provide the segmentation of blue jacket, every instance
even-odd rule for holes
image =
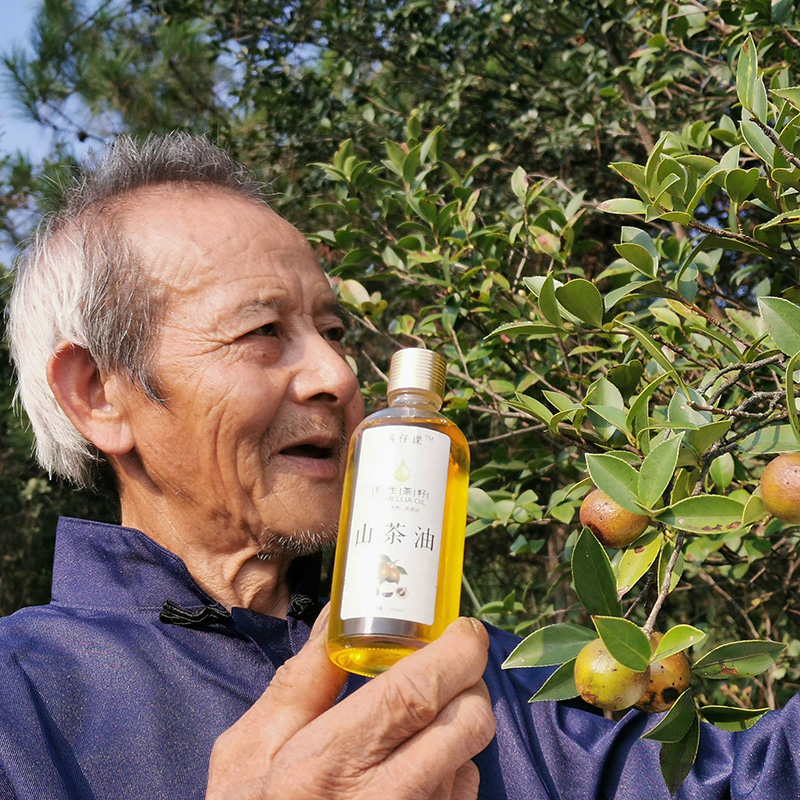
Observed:
[[[162,800],[203,798],[209,754],[216,737],[235,722],[266,688],[275,670],[305,642],[318,607],[300,585],[285,621],[238,608],[229,614],[196,585],[182,561],[137,530],[65,518],[59,524],[54,567],[53,600],[48,606],[24,609],[0,621],[0,800]],[[615,724],[575,703],[527,703],[549,670],[500,670],[500,665],[519,640],[493,628],[487,680],[497,719],[497,737],[476,759],[481,771],[481,798],[488,800],[567,800],[668,800],[658,766],[658,744],[637,740],[653,719],[634,711]],[[729,734],[704,726],[697,766],[680,791],[679,798],[774,800],[800,799],[800,719],[796,699],[783,711],[770,714],[749,732]],[[350,678],[344,693],[355,691],[364,679]]]

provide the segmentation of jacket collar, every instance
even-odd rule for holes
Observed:
[[[210,606],[221,608],[219,604],[199,587],[180,558],[137,529],[106,523],[63,517],[58,521],[53,572],[52,602],[60,606],[88,609],[160,609],[167,600],[183,608],[197,610]],[[294,595],[300,594],[317,600],[320,558],[313,556],[294,560],[292,567]]]

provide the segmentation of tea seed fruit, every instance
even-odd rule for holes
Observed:
[[[581,697],[587,702],[603,709],[615,711],[629,708],[640,700],[647,688],[649,680],[649,668],[642,671],[631,670],[612,657],[602,640],[598,638],[586,644],[580,652],[576,660],[574,671],[576,686]]]
[[[800,523],[800,453],[788,453],[777,456],[763,470],[760,481],[762,501],[769,512],[777,518],[785,522],[794,523]]]
[[[615,548],[624,548],[637,539],[647,527],[650,521],[648,516],[634,513],[625,509],[620,506],[599,489],[595,489],[585,497],[580,509],[580,520],[583,525],[589,528],[604,546]]]
[[[649,713],[659,713],[669,710],[680,695],[689,687],[690,679],[690,667],[688,659],[684,652],[679,652],[656,662],[651,663],[649,683],[642,698],[635,704],[636,708]],[[651,648],[654,653],[664,634],[654,632],[650,634]]]

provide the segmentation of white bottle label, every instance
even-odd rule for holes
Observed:
[[[412,425],[385,425],[365,430],[362,435],[359,462],[361,467],[355,481],[348,549],[345,568],[341,614],[342,618],[379,617],[432,625],[434,617],[450,449],[450,437],[438,431]]]

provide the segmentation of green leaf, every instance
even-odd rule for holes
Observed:
[[[524,322],[503,323],[486,335],[485,340],[502,334],[513,337],[523,335],[534,336],[540,338],[553,336],[561,329],[554,325],[544,323]]]
[[[636,243],[622,243],[614,246],[616,251],[627,261],[646,277],[655,278],[656,274],[656,262],[652,255],[643,247]]]
[[[695,662],[693,672],[706,678],[723,679],[737,677],[754,677],[769,668],[785,647],[782,643],[770,641],[754,640],[745,640],[722,645],[710,651]]]
[[[543,403],[527,395],[516,393],[517,403],[512,402],[511,404],[523,409],[546,424],[549,424],[554,415]]]
[[[797,352],[790,360],[786,367],[785,380],[784,384],[786,393],[786,403],[791,430],[800,446],[800,422],[797,409],[795,391],[794,374],[798,366],[798,361],[800,358],[800,352]]]
[[[416,175],[420,157],[420,151],[421,147],[417,144],[409,151],[404,160],[402,171],[403,178],[406,184],[412,184]],[[428,221],[432,221],[430,218]]]
[[[644,168],[640,165],[630,162],[612,162],[609,166],[638,190],[646,193],[647,187]]]
[[[677,465],[679,452],[682,441],[682,435],[676,435],[654,446],[643,462],[639,472],[638,485],[638,496],[645,507],[652,508],[660,498],[669,485]]]
[[[775,145],[755,123],[748,119],[744,119],[746,113],[743,113],[743,121],[739,123],[742,134],[745,141],[756,156],[757,156],[769,167],[773,166],[775,150]]]
[[[614,198],[602,202],[597,206],[598,210],[610,213],[621,214],[639,215],[645,213],[647,208],[646,204],[640,200],[629,198]]]
[[[699,427],[693,430],[689,430],[686,436],[688,444],[700,455],[704,454],[711,446],[724,436],[731,427],[733,420],[727,419],[699,426]]]
[[[603,406],[591,405],[587,407],[588,416],[592,425],[602,438],[608,439],[618,430],[624,433],[628,433],[626,413],[623,410],[613,406]]]
[[[800,86],[794,86],[792,87],[788,87],[784,89],[772,89],[771,93],[780,98],[788,100],[793,105],[798,108],[800,108]]]
[[[794,209],[777,215],[757,227],[760,230],[765,230],[777,226],[795,223],[800,224],[800,209]]]
[[[663,586],[666,579],[666,572],[675,550],[674,544],[667,539],[664,539],[661,551],[659,555],[658,568],[657,572],[658,576],[658,581],[657,585],[659,588]],[[670,577],[669,586],[669,592],[673,591],[679,582],[684,568],[684,556],[682,551],[679,551],[675,560]]]
[[[639,581],[652,565],[660,552],[663,540],[663,536],[660,532],[652,530],[645,533],[623,551],[617,570],[617,588],[618,596],[622,597]]]
[[[759,170],[756,167],[746,170],[739,168],[732,170],[725,175],[725,187],[732,201],[738,205],[748,198],[753,191],[760,176]]]
[[[627,396],[633,393],[638,385],[643,373],[643,368],[641,363],[637,358],[629,363],[625,364],[616,364],[609,369],[606,377],[620,392],[622,396]],[[622,429],[629,429],[629,425],[627,421]]]
[[[659,522],[680,530],[704,534],[726,532],[740,527],[745,505],[730,497],[715,495],[698,495],[683,499],[656,515]]]
[[[706,250],[718,249],[729,250],[733,250],[761,255],[768,257],[772,257],[768,250],[763,246],[723,236],[719,236],[708,234],[703,240],[699,246]]]
[[[574,668],[576,657],[560,666],[545,682],[539,690],[530,698],[529,702],[550,701],[558,701],[570,699],[578,696],[578,692],[574,677]]]
[[[554,280],[552,273],[549,273],[541,287],[538,298],[540,311],[547,321],[558,327],[563,327],[563,324],[558,302],[556,298]]]
[[[700,735],[700,725],[696,715],[683,738],[673,743],[667,742],[662,744],[660,754],[660,763],[662,774],[669,792],[674,795],[678,790],[690,771],[695,761],[699,747]]]
[[[569,623],[546,626],[530,634],[515,648],[502,665],[502,669],[558,665],[575,658],[587,643],[597,638],[596,632],[586,627]]]
[[[755,491],[746,502],[742,521],[743,527],[751,525],[767,516],[769,512],[764,504],[759,492]]]
[[[635,423],[639,418],[640,414],[646,420],[647,413],[646,412],[649,399],[658,387],[666,378],[668,374],[661,374],[649,383],[636,398],[632,400],[626,421],[628,430],[637,430]]]
[[[695,627],[685,624],[679,624],[668,630],[661,639],[652,657],[652,661],[656,662],[682,651],[690,647],[702,644],[707,638],[707,634]]]
[[[705,405],[703,398],[694,389],[689,389],[684,393],[675,393],[671,399],[668,408],[668,418],[670,422],[689,428],[697,428],[711,422],[712,418],[710,412],[694,409],[691,404]]]
[[[725,452],[715,458],[712,463],[710,469],[709,474],[715,485],[723,490],[728,488],[733,480],[735,469],[735,463],[733,457],[730,452]]]
[[[706,721],[723,730],[730,731],[741,731],[746,730],[753,726],[769,709],[765,708],[755,709],[732,707],[716,705],[709,705],[698,708],[699,713]]]
[[[527,190],[528,183],[527,180],[527,172],[520,166],[518,166],[513,173],[511,179],[511,187],[513,192],[518,199],[524,200]]]
[[[773,425],[764,428],[746,437],[739,442],[739,448],[744,452],[751,455],[760,455],[773,453],[777,454],[797,451],[797,440],[791,425]]]
[[[656,725],[640,738],[666,742],[675,742],[680,741],[691,727],[692,723],[696,720],[696,713],[693,695],[691,689],[687,689],[681,694],[667,713]]]
[[[661,155],[668,141],[668,134],[662,133],[654,148],[650,152],[645,167],[645,176],[648,187],[651,191],[654,185],[657,168],[660,162]]]
[[[406,157],[406,152],[396,143],[388,140],[384,143],[389,160],[383,163],[399,176],[403,177],[403,167]]]
[[[594,284],[584,279],[572,279],[555,290],[555,294],[558,301],[564,308],[582,321],[590,325],[598,327],[602,326],[604,309],[602,296]]]
[[[484,519],[494,519],[497,517],[494,500],[482,489],[473,486],[468,489],[468,515],[473,518]]]
[[[635,469],[614,455],[606,454],[587,454],[586,459],[587,468],[594,484],[612,500],[623,508],[637,514],[642,514],[644,510],[638,498],[638,488],[639,476]]]
[[[678,384],[688,395],[688,390],[680,376],[669,361],[664,355],[659,345],[643,330],[635,326],[624,323],[619,323],[622,327],[634,336],[653,358]]]
[[[643,632],[640,627],[628,620],[615,616],[593,616],[593,622],[603,642],[613,658],[629,669],[640,672],[646,670],[650,663],[651,647],[648,637]]]
[[[758,301],[760,312],[766,328],[778,348],[784,353],[791,356],[800,351],[800,306],[782,298],[776,297],[760,297]]]
[[[339,299],[346,305],[360,310],[363,304],[369,302],[370,297],[369,293],[363,285],[355,280],[345,280],[340,284],[339,291]]]
[[[587,406],[591,405],[610,406],[622,411],[624,410],[624,401],[617,387],[604,376],[594,382],[590,387],[587,392],[584,404]]]
[[[579,599],[589,613],[593,615],[610,616],[619,616],[621,612],[620,604],[617,598],[613,571],[606,551],[588,528],[584,528],[579,535],[573,550],[571,561],[573,584]]]

